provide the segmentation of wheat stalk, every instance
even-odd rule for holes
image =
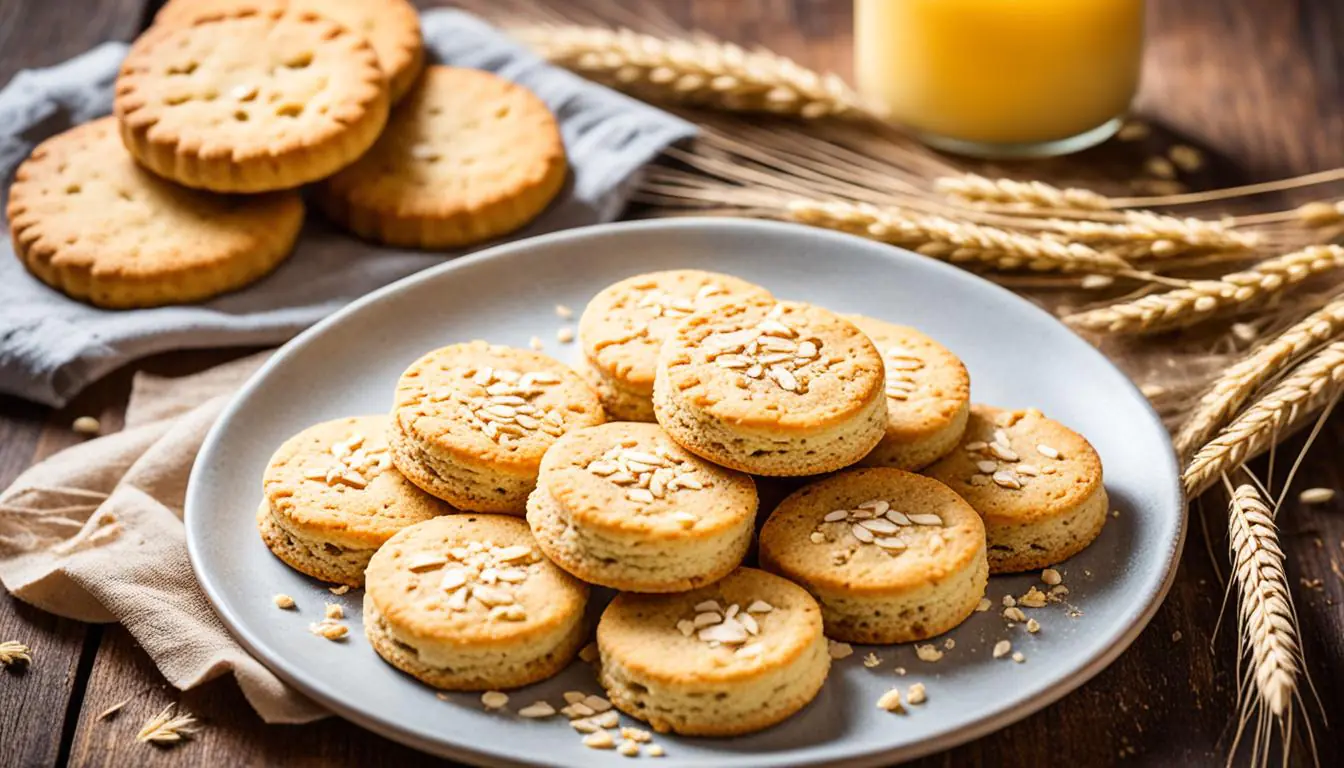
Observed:
[[[1152,258],[1166,258],[1195,252],[1250,250],[1261,243],[1257,234],[1235,230],[1220,222],[1160,215],[1147,211],[1126,211],[1123,223],[1109,223],[1053,219],[1045,223],[1048,228],[1065,236],[1071,241],[1092,244],[1107,244],[1116,246],[1118,254],[1127,259]]]
[[[688,103],[735,111],[764,112],[812,118],[869,114],[860,97],[836,75],[817,73],[785,57],[763,50],[748,51],[735,45],[706,38],[666,39],[623,29],[569,25],[542,25],[511,28],[510,33],[548,60],[593,79],[652,101]]]
[[[1232,366],[1212,384],[1183,424],[1173,441],[1179,454],[1184,457],[1204,443],[1242,406],[1255,390],[1309,350],[1334,338],[1344,329],[1344,298],[1333,301],[1300,321]]]
[[[145,724],[137,735],[136,740],[140,742],[159,744],[173,744],[183,740],[196,732],[196,718],[189,714],[173,714],[175,704],[169,704],[166,708]]]
[[[1110,210],[1112,206],[1106,197],[1086,189],[1074,188],[1060,188],[1038,181],[1017,181],[1009,179],[991,179],[970,173],[957,176],[935,179],[935,188],[947,196],[969,202],[988,203],[1026,210],[1039,209],[1098,211]]]
[[[1315,275],[1344,267],[1344,247],[1332,246],[1311,246],[1289,254],[1260,262],[1245,271],[1228,274],[1217,280],[1192,282],[1188,287],[1074,314],[1065,318],[1066,322],[1076,329],[1103,334],[1130,334],[1159,332],[1188,326],[1229,311],[1248,309],[1276,298],[1289,288]]]
[[[1297,676],[1301,670],[1298,634],[1284,567],[1284,555],[1279,545],[1273,512],[1254,485],[1244,484],[1235,489],[1229,507],[1229,528],[1234,578],[1237,584],[1242,641],[1250,660],[1251,673],[1259,698],[1275,718],[1283,718],[1289,711],[1296,692]]]
[[[1232,470],[1267,449],[1310,414],[1334,400],[1344,388],[1344,341],[1331,343],[1296,367],[1264,396],[1249,406],[1213,439],[1198,450],[1188,464],[1182,476],[1188,498],[1197,496],[1223,474]]]
[[[1087,246],[1011,232],[991,227],[955,221],[937,216],[914,214],[894,208],[879,208],[865,203],[829,202],[799,199],[790,202],[786,208],[788,218],[798,222],[862,235],[869,238],[909,248],[927,256],[956,263],[973,263],[1000,270],[1119,272],[1128,271],[1131,265],[1117,257],[1099,252]]]

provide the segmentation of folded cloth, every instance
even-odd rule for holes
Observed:
[[[31,277],[14,256],[8,240],[0,248],[0,391],[51,405],[62,405],[88,384],[130,360],[169,349],[275,344],[283,341],[362,294],[442,261],[445,254],[388,249],[355,240],[312,217],[294,253],[276,272],[253,286],[199,305],[107,312],[69,299]],[[447,64],[489,70],[530,88],[558,117],[572,171],[566,189],[541,217],[511,239],[615,219],[624,206],[635,173],[669,144],[695,132],[691,124],[545,63],[479,19],[459,11],[441,10],[422,14],[422,30],[431,59]],[[111,42],[53,68],[21,72],[0,94],[0,173],[6,180],[39,142],[74,125],[110,111],[116,72],[127,46]]]
[[[232,362],[191,377],[169,380],[141,374],[135,378],[124,430],[65,450],[26,471],[0,497],[0,581],[17,598],[58,615],[90,622],[120,621],[129,630],[171,684],[185,690],[231,671],[248,701],[265,721],[275,723],[307,722],[327,715],[325,710],[287,686],[236,642],[215,614],[197,582],[188,559],[182,517],[188,474],[206,434],[235,390],[269,356],[269,352]]]

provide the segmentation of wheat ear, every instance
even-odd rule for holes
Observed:
[[[1273,513],[1256,486],[1244,484],[1235,489],[1229,507],[1229,530],[1234,579],[1237,583],[1241,637],[1251,664],[1251,675],[1259,698],[1275,718],[1282,718],[1289,712],[1297,687],[1297,676],[1301,670],[1298,634],[1284,567],[1284,556],[1279,544]]]
[[[1188,498],[1193,498],[1207,488],[1221,475],[1234,469],[1270,447],[1283,434],[1301,423],[1308,415],[1332,402],[1344,388],[1344,342],[1338,341],[1328,345],[1297,366],[1265,395],[1250,405],[1214,438],[1196,452],[1184,471],[1183,480]]]
[[[766,112],[811,118],[865,114],[861,98],[836,75],[817,73],[789,59],[764,50],[747,51],[735,45],[706,38],[688,39],[666,39],[627,30],[572,25],[512,27],[510,33],[548,60],[593,79],[652,101],[689,103],[735,111]]]
[[[1228,274],[1217,280],[1192,282],[1188,287],[1074,314],[1065,318],[1067,323],[1078,329],[1100,334],[1131,334],[1160,332],[1192,325],[1219,314],[1251,308],[1275,298],[1291,287],[1315,275],[1344,267],[1344,246],[1310,246],[1289,254],[1257,263],[1249,270]]]
[[[1250,250],[1261,242],[1257,234],[1235,230],[1220,222],[1160,215],[1146,211],[1129,211],[1124,214],[1124,223],[1107,223],[1053,219],[1047,222],[1049,229],[1063,235],[1071,241],[1096,245],[1103,244],[1111,245],[1126,259],[1165,258],[1197,252]]]
[[[940,217],[912,213],[896,208],[879,208],[865,203],[827,202],[802,199],[791,201],[786,208],[788,217],[798,222],[862,235],[869,238],[909,248],[927,256],[956,263],[972,263],[999,270],[1118,272],[1127,271],[1131,267],[1123,259],[1099,252],[1087,246],[1010,232],[992,227],[954,221]]]
[[[1255,350],[1247,357],[1228,368],[1203,396],[1181,427],[1173,441],[1179,454],[1183,457],[1206,442],[1246,401],[1258,387],[1275,376],[1291,363],[1310,350],[1334,338],[1344,329],[1344,298],[1335,300],[1290,327],[1274,339]]]
[[[1112,207],[1106,197],[1092,191],[1078,188],[1059,188],[1037,181],[1017,181],[1009,179],[991,179],[975,174],[964,174],[959,176],[943,177],[935,180],[935,188],[947,196],[969,202],[988,203],[1024,209],[1048,209],[1093,211],[1108,210]]]

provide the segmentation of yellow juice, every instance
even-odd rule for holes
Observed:
[[[1024,148],[1095,134],[1093,143],[1107,137],[1137,91],[1141,66],[1144,0],[855,0],[855,74],[860,91],[889,112],[891,118],[926,136],[932,143],[977,145]]]

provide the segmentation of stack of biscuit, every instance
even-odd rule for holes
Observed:
[[[806,706],[824,685],[831,663],[827,640],[883,645],[926,640],[955,628],[982,604],[989,575],[1045,568],[1073,555],[1097,538],[1108,509],[1099,459],[1086,439],[1033,410],[1009,411],[971,403],[968,371],[952,352],[914,329],[774,297],[766,289],[733,277],[691,269],[631,276],[598,293],[579,323],[584,358],[574,370],[540,353],[472,341],[432,350],[407,368],[397,385],[390,418],[335,421],[305,431],[279,448],[265,477],[267,499],[258,518],[264,541],[282,560],[317,578],[364,586],[364,627],[373,648],[390,664],[436,687],[460,691],[519,687],[563,670],[591,634],[583,618],[591,586],[618,590],[595,627],[598,677],[612,705],[662,732],[708,736],[736,735],[776,724]],[[757,480],[791,477],[794,491],[763,511]]]
[[[565,151],[555,118],[537,97],[520,86],[481,71],[426,64],[417,13],[408,0],[169,0],[129,51],[115,84],[114,115],[81,125],[41,143],[15,173],[7,213],[16,255],[36,278],[72,298],[112,310],[198,302],[249,285],[274,269],[291,254],[306,214],[299,190],[307,185],[330,221],[364,239],[400,247],[439,249],[471,245],[514,231],[539,215],[559,192],[568,173]]]

